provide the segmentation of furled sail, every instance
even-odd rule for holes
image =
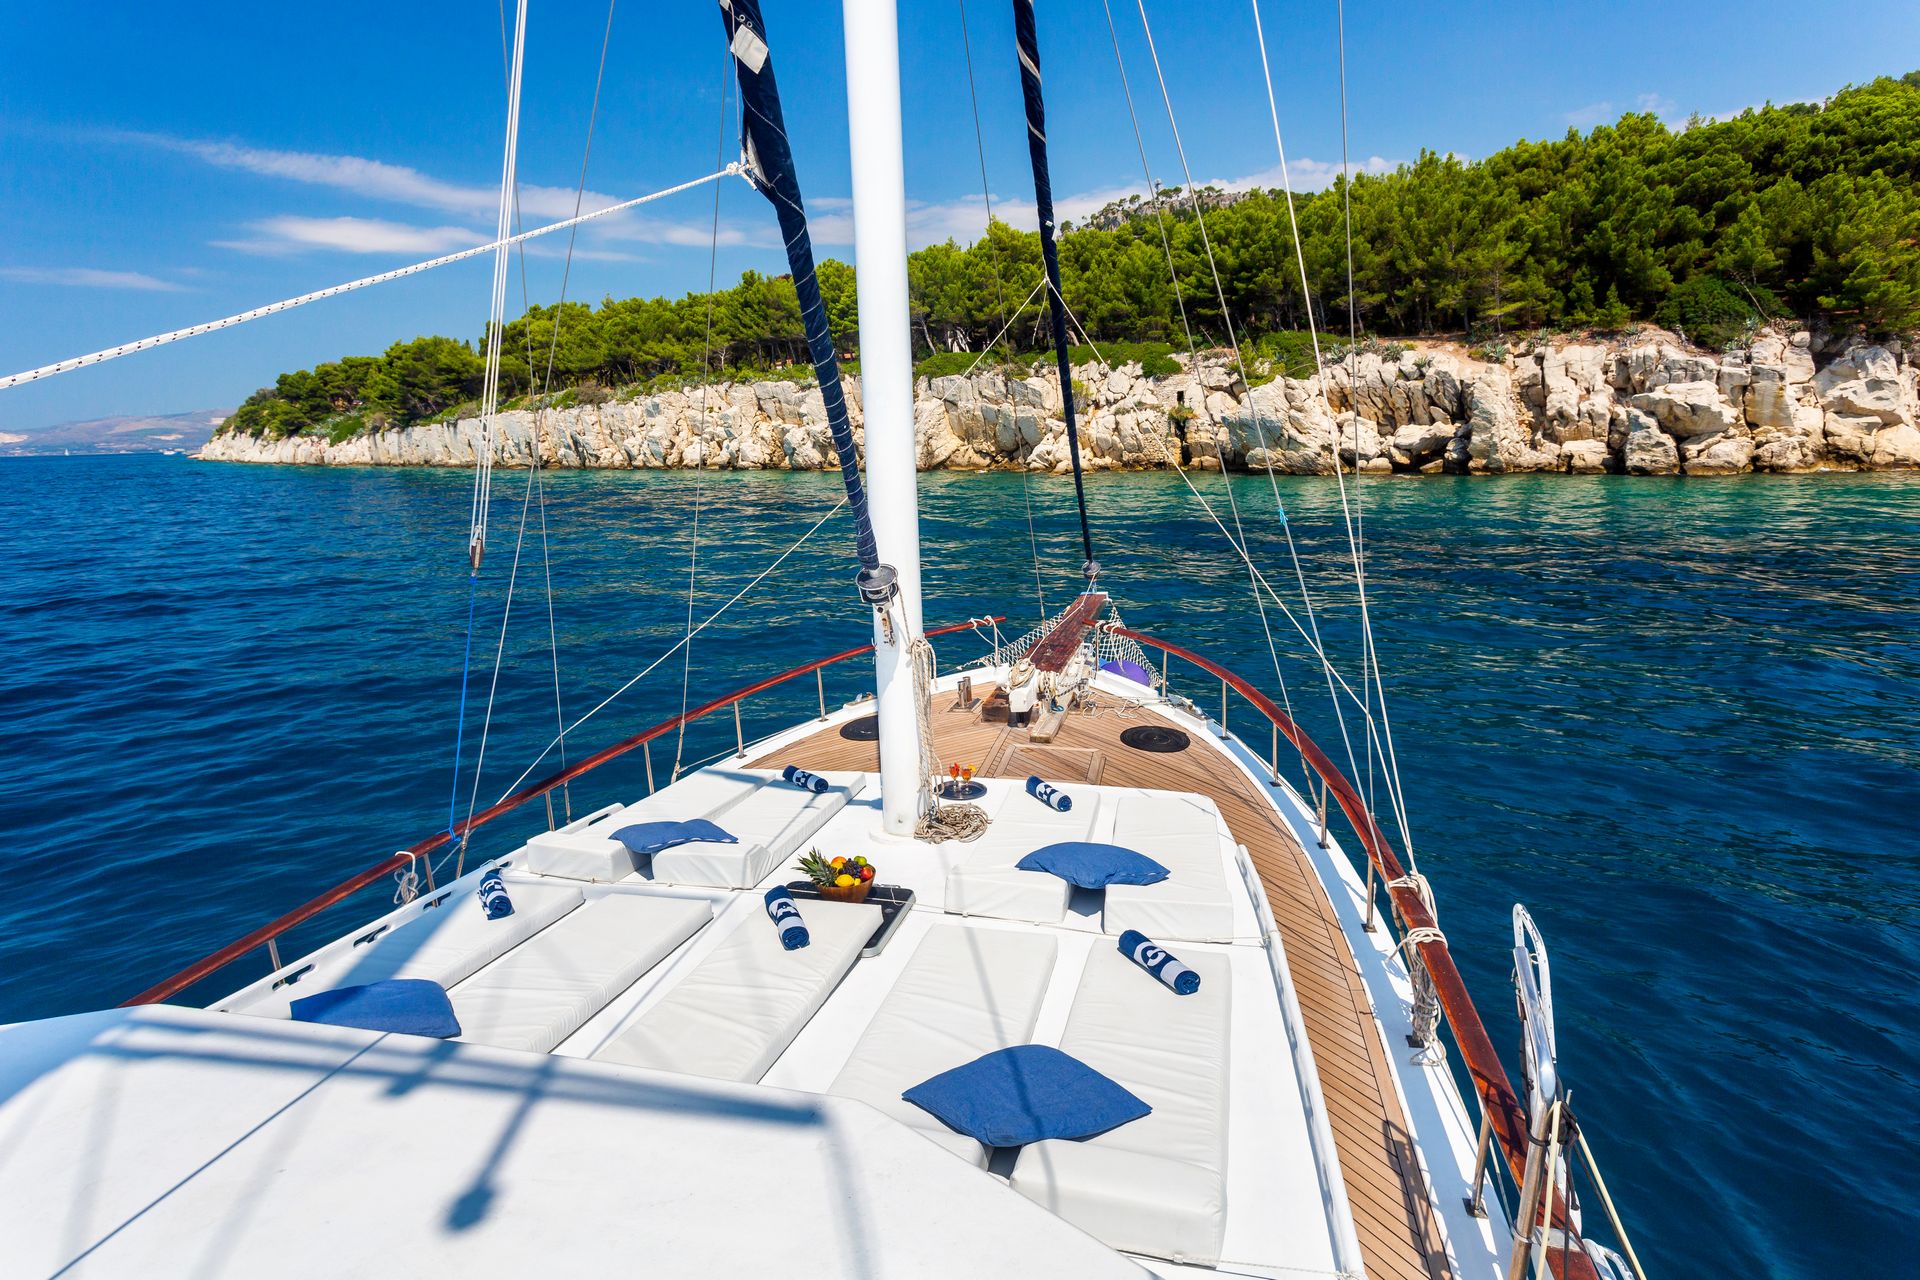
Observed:
[[[1045,127],[1045,117],[1033,0],[1013,0],[1016,40],[1028,128],[1028,141],[1035,189],[1042,254],[1048,289],[1048,300],[1085,562],[1082,571],[1091,586],[1100,570],[1093,552],[1087,508],[1070,368],[1066,311],[1061,286]]]
[[[774,206],[781,229],[812,363],[817,377],[850,508],[854,517],[863,591],[871,595],[874,583],[893,578],[880,563],[840,376],[836,349],[818,284],[806,217],[789,144],[759,0],[718,0],[739,83],[742,105],[742,142],[749,180]]]

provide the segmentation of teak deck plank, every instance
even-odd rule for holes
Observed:
[[[1262,795],[1237,768],[1201,743],[1177,754],[1150,754],[1121,745],[1119,732],[1136,724],[1165,721],[1150,709],[1104,705],[1073,710],[1049,745],[1030,746],[1026,731],[980,720],[978,710],[961,710],[953,693],[935,697],[934,730],[941,763],[972,763],[983,776],[1025,777],[1037,759],[1057,763],[1062,780],[1080,768],[1101,785],[1187,791],[1208,795],[1218,804],[1236,841],[1246,845],[1262,881],[1283,942],[1318,1071],[1365,1266],[1369,1275],[1414,1280],[1442,1280],[1449,1275],[1443,1243],[1428,1198],[1368,998],[1350,950],[1308,857]],[[846,740],[829,727],[755,763],[762,766],[792,763],[811,769],[878,769],[878,744]]]

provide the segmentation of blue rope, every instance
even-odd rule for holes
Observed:
[[[454,837],[457,820],[458,791],[464,732],[464,723],[469,683],[477,588],[477,570],[470,575],[469,612],[468,616],[453,767],[453,776],[450,788],[448,833],[450,838]]]

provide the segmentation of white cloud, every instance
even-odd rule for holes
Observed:
[[[1612,100],[1603,100],[1586,105],[1564,113],[1563,119],[1569,126],[1584,131],[1604,123],[1610,123],[1616,119],[1618,115]]]
[[[249,253],[283,253],[317,249],[337,252],[435,255],[488,242],[489,236],[456,226],[423,227],[377,219],[352,217],[318,218],[286,214],[248,224],[252,238],[214,242],[217,246]]]
[[[1289,160],[1285,176],[1296,193],[1317,191],[1332,185],[1342,174],[1341,162],[1316,160],[1310,156]],[[1281,167],[1277,164],[1270,168],[1242,178],[1214,181],[1211,185],[1234,191],[1253,189],[1280,189],[1283,184]],[[1351,170],[1356,176],[1365,175],[1379,176],[1392,172],[1398,167],[1397,163],[1377,155],[1351,162]]]
[[[329,249],[342,252],[435,252],[489,241],[498,209],[498,186],[453,182],[411,167],[362,156],[294,151],[135,132],[119,132],[113,138],[186,155],[214,167],[338,191],[361,199],[454,215],[470,226],[420,226],[371,218],[318,219],[289,216],[254,224],[250,238],[215,243],[248,252],[283,252],[293,249]],[[710,242],[711,223],[701,218],[682,222],[624,212],[582,228],[582,239],[704,247]],[[523,226],[533,226],[607,208],[623,199],[601,192],[521,183],[518,207]],[[770,227],[763,235],[724,225],[719,235],[722,246],[778,246],[779,240]],[[576,257],[597,253],[612,261],[617,251],[579,249]]]
[[[82,268],[0,267],[0,278],[23,283],[70,287],[174,292],[184,290],[186,286],[139,272]]]

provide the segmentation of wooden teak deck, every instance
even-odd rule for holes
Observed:
[[[1119,734],[1138,724],[1171,724],[1153,711],[1104,698],[1095,708],[1071,711],[1053,739],[1045,745],[1029,742],[1027,730],[982,720],[980,706],[961,708],[953,694],[936,694],[933,714],[937,755],[943,763],[971,764],[981,776],[1022,778],[1035,773],[1053,780],[1194,792],[1216,801],[1234,837],[1251,852],[1281,936],[1318,1071],[1364,1262],[1369,1276],[1429,1280],[1449,1275],[1447,1259],[1366,992],[1329,900],[1302,849],[1265,796],[1231,763],[1204,742],[1178,753],[1152,754],[1122,745]],[[810,769],[878,769],[878,744],[847,739],[832,725],[755,763],[761,768],[790,762]]]

